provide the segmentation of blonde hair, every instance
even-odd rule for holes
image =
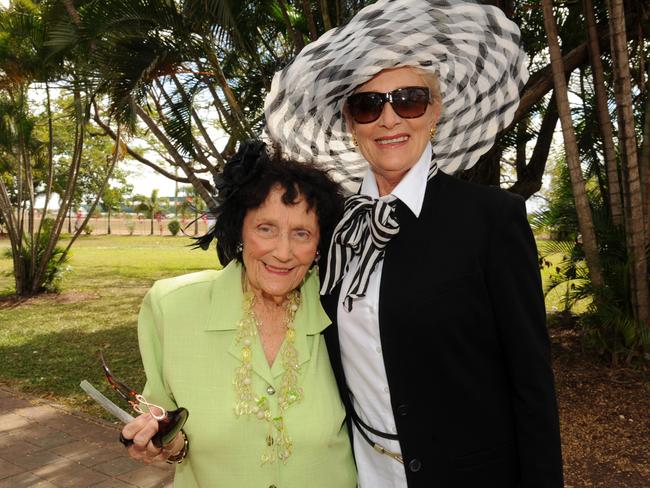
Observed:
[[[442,103],[442,98],[439,81],[437,75],[430,71],[414,66],[410,68],[412,68],[414,72],[418,74],[423,80],[425,84],[429,89],[431,98],[433,102],[437,103],[440,108],[441,112],[443,108]]]

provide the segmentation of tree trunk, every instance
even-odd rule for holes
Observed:
[[[68,169],[66,190],[60,200],[60,207],[51,230],[48,241],[40,257],[38,268],[30,285],[30,292],[35,293],[39,292],[44,278],[48,262],[50,261],[53,251],[58,240],[63,226],[67,212],[71,205],[79,173],[85,136],[85,107],[83,106],[81,92],[76,87],[73,91],[76,124],[75,131],[75,143],[73,149],[71,161]]]
[[[511,126],[515,124],[530,111],[531,107],[539,102],[553,87],[552,67],[549,65],[539,70],[532,74],[521,93],[520,102],[518,106]],[[588,44],[585,42],[572,49],[562,57],[565,76],[568,77],[572,71],[586,63],[588,59]],[[601,41],[609,39],[609,28],[603,27],[597,31],[599,41]],[[504,131],[508,131],[507,127]]]
[[[634,127],[634,118],[632,110],[632,95],[623,4],[623,0],[612,0],[609,5],[610,11],[610,29],[612,37],[613,71],[619,126],[619,134],[620,144],[623,154],[622,174],[625,180],[625,190],[630,196],[625,202],[629,207],[629,221],[626,229],[630,237],[628,241],[629,247],[629,259],[632,264],[631,283],[631,291],[635,299],[635,318],[650,328],[650,299],[647,275],[647,256],[645,250],[645,226],[641,184]]]
[[[216,203],[203,183],[199,180],[195,173],[176,150],[171,142],[167,138],[155,122],[140,106],[136,106],[136,112],[141,119],[147,126],[151,132],[163,145],[175,162],[184,172],[192,184],[197,190],[206,203],[212,208],[216,207]]]
[[[210,153],[218,162],[221,165],[226,164],[220,153],[214,144],[205,127],[201,119],[194,108],[192,108],[192,117],[203,137],[208,147]],[[187,94],[183,86],[180,82],[175,74],[171,76],[171,77],[174,82],[178,92],[180,93],[184,101],[188,106],[193,105]],[[213,177],[218,173],[214,170],[214,166],[210,165],[208,168],[213,176]],[[159,89],[164,92],[164,87],[158,82]]]
[[[555,95],[552,95],[548,103],[541,125],[532,154],[524,170],[517,180],[508,190],[509,191],[518,194],[527,199],[541,189],[544,173],[558,118],[557,105]]]
[[[592,282],[595,285],[601,287],[604,283],[591,210],[586,192],[585,183],[582,173],[574,129],[572,123],[567,91],[567,86],[552,6],[552,0],[542,0],[544,23],[549,46],[550,55],[558,112],[562,127],[566,157],[576,206],[579,230],[582,236],[583,247]]]
[[[126,144],[124,144],[127,153],[130,157],[143,164],[151,168],[164,176],[177,182],[189,184],[192,183],[190,179],[185,177],[180,177],[176,174],[170,173],[160,166],[145,158],[139,154]],[[111,129],[109,125],[104,122],[100,117],[98,109],[95,103],[93,113],[93,120],[106,132],[109,137],[115,141],[117,141],[117,133]]]
[[[329,8],[328,1],[326,0],[320,0],[321,12],[324,27],[326,31],[331,29],[332,28],[332,24],[329,13]]]
[[[53,132],[53,120],[51,108],[51,102],[50,91],[48,82],[45,82],[46,103],[45,104],[48,127],[47,161],[47,178],[46,193],[43,208],[43,216],[40,222],[37,234],[40,236],[43,224],[44,223],[52,193],[54,173],[53,150],[54,137]],[[69,219],[68,224],[68,233],[71,233],[71,224]]]
[[[288,30],[294,44],[296,54],[304,48],[304,42],[302,38],[302,34],[295,29],[288,14],[287,7],[285,0],[278,0],[279,7]]]
[[[583,0],[583,8],[587,24],[588,44],[594,81],[596,108],[596,113],[603,143],[605,164],[607,177],[607,192],[611,217],[614,225],[623,226],[623,208],[616,152],[614,144],[614,139],[610,116],[608,108],[607,95],[596,24],[593,8],[592,0]]]
[[[310,0],[302,0],[302,4],[303,14],[305,16],[310,33],[310,37],[312,42],[318,38],[318,34],[313,14],[311,7],[311,3]]]
[[[249,137],[253,135],[251,129],[248,125],[234,93],[230,87],[226,79],[215,51],[208,45],[205,53],[208,61],[214,73],[213,73],[219,86],[222,90],[231,109],[231,113],[235,119],[239,127],[240,132]]]
[[[645,209],[644,213],[646,222],[645,234],[646,240],[646,248],[650,248],[650,76],[648,82],[648,86],[646,89],[646,103],[644,111],[644,119],[643,140],[641,148],[641,153],[639,159],[639,171],[640,171]]]

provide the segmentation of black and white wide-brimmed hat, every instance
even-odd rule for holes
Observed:
[[[275,74],[270,91],[265,101],[266,136],[281,146],[290,156],[300,160],[310,160],[329,168],[335,168],[342,179],[357,181],[365,174],[367,163],[355,147],[341,111],[346,99],[359,86],[384,69],[411,65],[435,73],[439,80],[443,107],[433,145],[434,159],[443,171],[450,173],[469,168],[492,146],[497,133],[511,122],[519,102],[519,93],[528,78],[526,55],[520,47],[520,30],[499,8],[466,1],[442,0],[380,0],[358,12],[348,24],[331,30],[304,48],[287,67]]]

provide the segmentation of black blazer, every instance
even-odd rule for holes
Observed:
[[[527,221],[523,199],[501,190],[464,182],[440,172],[428,184],[419,219],[400,201],[395,208],[401,231],[387,246],[382,273],[379,303],[379,328],[392,405],[409,487],[462,488],[555,488],[563,486],[558,417],[535,243]],[[341,361],[335,317],[340,287],[321,301],[334,323],[325,333],[332,363],[343,398],[350,408]]]

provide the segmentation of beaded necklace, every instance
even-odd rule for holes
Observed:
[[[297,351],[295,347],[295,329],[294,318],[300,304],[301,297],[299,292],[294,290],[289,295],[286,303],[285,338],[280,352],[282,365],[284,370],[278,395],[278,415],[273,417],[270,410],[269,400],[266,395],[257,396],[252,390],[252,344],[258,334],[260,324],[254,312],[255,295],[251,292],[245,292],[243,307],[243,316],[237,327],[236,343],[241,344],[241,355],[242,365],[235,369],[234,386],[236,398],[234,408],[236,416],[251,415],[260,420],[268,423],[268,433],[266,439],[267,450],[262,456],[262,464],[272,463],[279,459],[285,463],[292,452],[292,440],[287,431],[284,420],[285,410],[302,399],[303,391],[298,385],[299,364]]]

